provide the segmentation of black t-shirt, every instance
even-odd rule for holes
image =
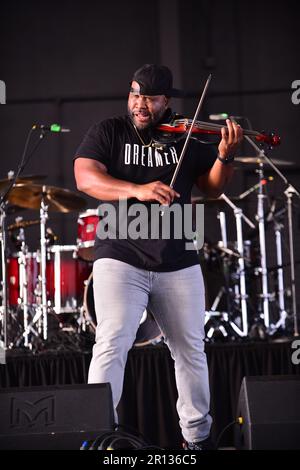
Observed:
[[[79,157],[94,159],[104,164],[107,168],[109,174],[117,179],[129,181],[138,184],[145,184],[158,180],[169,185],[178,161],[184,142],[183,140],[160,149],[148,144],[151,138],[149,131],[139,131],[140,137],[136,132],[129,117],[125,116],[108,119],[91,126],[77,150],[75,155],[75,159]],[[186,250],[186,238],[176,239],[172,227],[170,240],[163,237],[160,232],[159,238],[146,239],[127,236],[123,238],[119,236],[118,216],[120,208],[119,201],[109,201],[116,209],[116,224],[110,232],[110,227],[106,227],[107,231],[118,235],[114,238],[105,238],[96,236],[95,245],[95,259],[104,258],[113,258],[130,264],[136,267],[153,271],[172,271],[191,266],[198,263],[198,258],[195,250]],[[197,176],[206,173],[212,166],[216,158],[216,151],[211,147],[191,138],[173,189],[180,193],[180,198],[175,198],[174,203],[181,205],[191,203],[191,190]],[[143,220],[141,229],[145,229],[144,222],[148,222],[148,233],[150,233],[150,223],[153,218],[151,211],[152,202],[141,202],[134,198],[120,204],[127,205],[128,211],[133,204],[143,204],[147,211],[147,220]],[[134,217],[129,215],[127,222],[129,227]]]

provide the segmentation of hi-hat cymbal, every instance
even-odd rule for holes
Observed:
[[[23,175],[25,176],[21,176],[16,180],[16,184],[28,183],[31,182],[42,180],[46,178],[46,175]],[[5,178],[7,179],[0,180],[0,191],[7,187],[8,187],[12,180],[12,178]]]
[[[268,164],[268,162],[266,159],[255,156],[243,156],[239,157],[236,157],[233,161],[248,164],[258,164],[262,163],[264,164]],[[274,160],[272,157],[272,162],[276,165],[281,166],[290,165],[294,165],[295,163],[291,161],[283,160],[274,158]]]
[[[49,211],[54,211],[67,213],[73,211],[81,211],[86,208],[86,202],[83,198],[72,191],[52,186],[36,184],[18,184],[13,187],[8,197],[9,203],[30,209],[38,209],[40,208],[42,197]]]

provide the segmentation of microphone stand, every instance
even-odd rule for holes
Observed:
[[[291,282],[292,300],[292,305],[293,321],[294,329],[293,336],[299,336],[297,313],[296,298],[295,270],[294,250],[293,227],[292,200],[295,195],[300,199],[300,193],[288,180],[284,175],[273,162],[265,153],[262,149],[260,149],[252,139],[248,136],[244,136],[246,140],[250,143],[256,151],[259,158],[263,158],[272,168],[278,175],[282,179],[286,186],[286,190],[284,192],[287,200],[288,218],[289,243],[290,265]]]

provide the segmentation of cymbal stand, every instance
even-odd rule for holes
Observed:
[[[47,251],[46,225],[48,217],[48,207],[45,201],[46,190],[46,186],[43,186],[40,210],[40,272],[38,280],[39,280],[39,289],[37,289],[37,296],[38,300],[35,314],[25,333],[28,333],[31,328],[32,324],[38,322],[38,331],[40,335],[42,335],[43,339],[46,340],[48,336],[48,320],[47,315],[48,311],[47,298],[47,284],[46,273]]]
[[[28,294],[28,281],[27,260],[28,248],[25,242],[24,231],[23,227],[20,230],[19,238],[21,241],[21,248],[18,253],[19,273],[19,283],[20,287],[18,303],[21,308],[23,312],[23,331],[22,336],[24,339],[24,347],[32,349],[32,342],[29,341],[29,333],[31,333],[37,337],[39,336],[37,331],[33,328],[32,323],[34,322],[29,322],[30,316],[30,312]],[[16,345],[19,346],[21,342],[21,338],[16,341]]]
[[[245,267],[244,256],[244,247],[242,229],[242,219],[244,219],[251,228],[255,228],[255,226],[243,213],[242,209],[237,207],[227,196],[223,193],[220,197],[233,209],[235,217],[236,222],[237,242],[237,251],[239,252],[240,256],[238,260],[239,269],[240,289],[240,301],[242,317],[242,330],[236,325],[232,322],[231,326],[242,336],[247,336],[248,332],[248,324],[247,301],[248,297],[246,289]]]
[[[48,216],[48,207],[44,200],[44,196],[46,195],[46,186],[43,186],[43,195],[41,199],[40,216],[40,240],[41,250],[40,271],[41,293],[41,311],[42,315],[43,335],[43,339],[46,340],[48,332],[47,317],[47,298],[46,275],[47,247],[46,226]]]
[[[225,288],[226,294],[227,312],[229,316],[231,310],[230,303],[229,281],[229,265],[227,257],[223,257],[223,268],[224,274]],[[224,211],[220,211],[218,215],[219,220],[220,222],[220,226],[222,243],[222,247],[226,249],[228,247],[227,238],[226,217],[225,213]]]
[[[292,203],[293,195],[297,195],[300,199],[300,194],[292,185],[288,185],[288,186],[284,193],[287,199],[288,215],[289,240],[290,250],[289,248],[290,254],[290,261],[291,277],[292,299],[293,310],[294,328],[294,336],[299,336],[297,316],[296,297],[295,269],[294,251],[293,228]]]
[[[2,280],[1,284],[2,298],[2,304],[0,308],[0,359],[0,363],[5,363],[6,359],[5,355],[8,348],[8,333],[7,329],[8,325],[8,309],[7,286],[7,280],[6,257],[6,236],[5,225],[6,215],[5,206],[5,202],[0,205],[0,233],[1,255]]]
[[[276,245],[277,267],[278,265],[277,272],[278,293],[279,315],[279,320],[274,326],[276,329],[280,327],[285,328],[286,324],[287,313],[285,309],[284,288],[284,283],[282,263],[282,244],[281,231],[283,226],[274,216],[274,221],[275,237]]]
[[[300,199],[300,193],[288,180],[284,175],[273,162],[265,153],[262,149],[260,149],[254,141],[248,136],[244,136],[247,141],[252,145],[257,152],[258,156],[266,161],[284,182],[287,188],[284,192],[287,199],[288,218],[289,240],[290,268],[292,294],[293,316],[294,336],[299,336],[298,323],[297,313],[296,298],[295,266],[294,253],[293,226],[292,203],[292,199],[295,195]]]
[[[257,213],[259,233],[260,255],[260,268],[262,284],[262,290],[263,314],[264,324],[266,328],[270,328],[270,317],[269,308],[270,294],[268,291],[268,276],[266,254],[265,227],[264,204],[264,199],[267,197],[264,193],[264,183],[263,185],[264,176],[263,163],[260,163],[257,171],[259,175],[259,179],[258,198]]]
[[[29,318],[28,299],[28,285],[27,272],[26,265],[27,261],[26,257],[27,253],[27,247],[25,243],[24,233],[24,229],[21,228],[20,230],[21,248],[18,254],[19,271],[19,275],[20,295],[19,302],[22,307],[23,312],[23,316],[24,334],[23,332],[24,340],[24,346],[29,348],[29,330],[28,326],[29,322],[28,323]]]

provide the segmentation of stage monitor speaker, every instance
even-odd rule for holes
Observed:
[[[114,427],[114,414],[113,410],[111,388],[109,383],[102,384],[50,386],[21,388],[10,388],[0,390],[0,449],[38,449],[79,450],[83,440],[93,440],[104,432],[113,431]]]
[[[242,418],[242,423],[236,425],[235,440],[235,447],[239,449],[251,450],[286,449],[300,449],[300,376],[258,376],[256,377],[244,377],[240,391],[237,413],[237,418]]]

